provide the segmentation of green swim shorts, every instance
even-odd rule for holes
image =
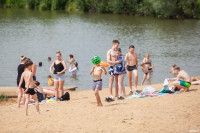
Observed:
[[[190,82],[186,82],[181,80],[178,81],[180,81],[180,85],[188,88],[192,85],[191,84]]]

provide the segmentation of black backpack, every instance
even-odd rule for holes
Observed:
[[[63,101],[68,100],[66,101],[70,100],[70,95],[67,91],[63,96],[61,96],[60,100]]]

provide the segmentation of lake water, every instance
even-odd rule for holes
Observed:
[[[200,75],[200,20],[175,20],[161,19],[150,17],[141,17],[121,15],[112,15],[108,14],[104,15],[96,14],[70,13],[62,11],[38,11],[22,9],[0,9],[0,86],[16,86],[17,68],[20,62],[20,55],[24,54],[27,57],[31,58],[36,63],[43,62],[43,66],[37,68],[37,80],[41,82],[42,85],[47,85],[47,77],[50,73],[49,68],[52,62],[48,62],[47,59],[50,55],[54,61],[56,58],[55,54],[57,50],[61,50],[64,59],[68,60],[68,54],[74,54],[76,60],[79,64],[79,70],[77,79],[71,78],[69,72],[67,75],[65,85],[74,86],[72,85],[78,86],[78,89],[90,89],[92,84],[92,76],[89,75],[89,72],[92,67],[91,58],[95,55],[99,55],[103,61],[106,61],[106,52],[112,47],[112,40],[117,39],[120,41],[120,46],[124,55],[128,52],[128,48],[131,44],[135,45],[138,56],[138,61],[141,62],[144,57],[146,52],[150,53],[153,63],[156,67],[151,76],[152,83],[158,83],[163,81],[167,77],[173,77],[169,72],[172,64],[176,64],[186,71],[192,76]],[[103,76],[103,87],[108,87],[108,76]],[[138,68],[140,85],[143,75],[141,69],[142,68]],[[128,87],[128,81],[126,75],[125,84]]]

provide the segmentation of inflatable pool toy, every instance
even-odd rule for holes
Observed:
[[[105,62],[101,61],[100,65],[104,67],[109,67],[109,64]]]
[[[53,89],[43,88],[43,93],[45,94],[54,96],[55,94]]]
[[[101,58],[98,56],[94,56],[91,60],[94,65],[97,65],[101,63]]]

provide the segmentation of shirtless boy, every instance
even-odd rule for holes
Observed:
[[[137,68],[138,66],[137,53],[134,52],[135,47],[133,46],[135,45],[130,45],[129,48],[129,53],[126,54],[125,58],[125,62],[128,73],[128,78],[130,90],[129,94],[131,94],[129,95],[133,94],[132,87],[132,72],[133,72],[135,80],[135,85],[134,83],[135,87],[136,92],[137,91],[138,77],[138,73]],[[128,62],[126,65],[127,60]]]
[[[24,79],[25,81],[25,87],[24,91],[26,100],[25,104],[26,114],[27,117],[28,113],[28,106],[30,98],[30,94],[31,95],[35,102],[37,112],[40,113],[39,110],[39,104],[36,93],[34,89],[35,84],[34,86],[33,76],[32,71],[31,73],[33,62],[30,60],[26,60],[24,64],[26,69],[25,70],[22,75],[20,81],[19,85],[20,87],[23,82]]]
[[[90,72],[90,76],[93,72],[93,86],[92,88],[94,92],[95,90],[95,94],[97,102],[97,106],[102,106],[102,103],[99,95],[99,91],[102,90],[102,80],[101,78],[103,71],[106,76],[107,74],[107,73],[106,69],[102,66],[100,66],[100,65],[101,60],[99,56],[96,56],[92,59],[95,63],[96,61],[95,66],[94,65]],[[98,61],[99,59],[100,61]]]
[[[191,78],[188,74],[188,73],[183,70],[180,69],[180,67],[176,67],[175,66],[174,71],[177,75],[178,73],[177,78],[173,79],[169,79],[169,81],[174,81],[173,84],[175,87],[173,88],[179,87],[184,89],[184,91],[188,91],[190,86],[191,86]],[[171,90],[174,91],[174,89]]]
[[[141,85],[143,85],[146,78],[147,78],[147,79],[149,83],[149,86],[151,84],[150,79],[150,71],[155,67],[153,66],[150,67],[149,65],[144,65],[146,64],[142,62],[140,65],[142,69],[142,70],[144,73],[143,79]]]
[[[113,68],[115,64],[118,64],[122,62],[116,59],[118,59],[117,52],[119,45],[120,44],[118,40],[113,40],[112,45],[112,47],[109,51],[108,49],[107,56],[107,62],[109,65],[109,76],[110,74],[109,81],[109,85],[110,99],[113,100],[114,100],[114,98],[112,92],[112,87],[114,80],[115,77],[115,97],[118,97],[118,75],[116,75],[114,74],[114,70]]]

